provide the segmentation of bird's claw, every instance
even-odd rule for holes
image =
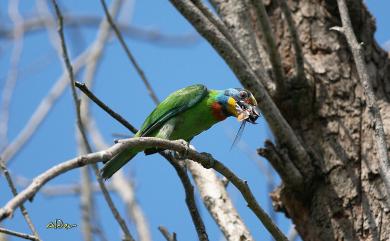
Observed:
[[[189,148],[190,150],[190,144],[186,141],[181,139],[177,141],[180,142],[181,145],[185,148],[184,151],[180,152],[174,152],[176,153],[175,158],[176,158],[180,160],[184,160],[188,158]]]
[[[211,154],[205,152],[201,152],[203,153],[199,153],[206,157],[205,159],[207,160],[207,164],[203,164],[202,162],[202,166],[207,169],[213,168],[215,164],[215,160],[212,156]]]

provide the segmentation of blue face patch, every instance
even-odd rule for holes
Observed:
[[[224,92],[225,95],[233,98],[237,101],[241,100],[250,96],[250,94],[245,89],[241,88],[228,88],[230,89],[226,89]],[[242,94],[244,91],[245,96],[242,96]]]

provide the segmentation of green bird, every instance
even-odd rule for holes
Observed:
[[[141,128],[135,135],[135,137],[156,137],[171,140],[175,140],[182,139],[189,142],[196,136],[207,129],[230,116],[234,116],[240,121],[255,122],[259,115],[255,108],[258,104],[252,94],[247,90],[240,88],[231,88],[224,90],[209,90],[203,85],[193,85],[176,91],[171,94],[154,109],[144,122]],[[123,166],[142,150],[146,153],[153,153],[160,150],[153,149],[146,150],[139,148],[129,148],[116,155],[105,164],[101,171],[102,178],[108,179]]]

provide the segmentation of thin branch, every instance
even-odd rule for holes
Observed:
[[[38,233],[24,205],[20,205],[20,208],[21,212],[25,219],[27,224],[37,240],[40,240]],[[15,186],[10,175],[8,170],[5,165],[0,158],[0,167],[2,170],[9,186],[14,196],[15,196],[18,194]]]
[[[111,16],[106,5],[105,0],[101,0],[102,5],[107,19],[114,31],[119,40],[121,45],[125,51],[126,54],[142,80],[148,91],[148,93],[156,105],[157,103],[158,105],[159,101],[158,98],[149,82],[146,77],[143,70],[142,70],[137,61],[132,54],[125,41],[122,35]]]
[[[285,185],[299,190],[303,185],[303,177],[299,171],[288,157],[287,155],[283,156],[279,154],[276,148],[270,140],[266,140],[263,148],[258,149],[258,154],[267,159],[271,163],[274,168],[279,174]]]
[[[176,234],[174,231],[172,234],[172,236],[169,232],[165,227],[161,226],[158,227],[159,230],[166,240],[167,241],[177,241]]]
[[[198,43],[200,39],[198,35],[194,33],[191,33],[179,35],[169,35],[162,32],[157,29],[145,29],[141,27],[130,25],[126,22],[118,22],[117,25],[119,30],[127,37],[160,45],[174,47],[192,45]],[[98,26],[102,20],[101,16],[72,15],[68,14],[64,14],[64,25],[68,28],[72,28],[89,27],[93,28]],[[34,33],[41,30],[45,25],[47,23],[51,25],[55,25],[52,19],[46,16],[40,16],[26,19],[21,23],[24,30],[25,30],[25,34]],[[0,38],[7,39],[13,38],[14,34],[14,27],[1,26],[0,31]]]
[[[87,149],[91,150],[91,148],[89,144],[88,143],[87,137],[85,131],[84,132],[85,129],[81,120],[80,107],[80,100],[78,99],[76,89],[74,83],[75,83],[75,79],[72,65],[71,64],[68,54],[63,28],[63,19],[62,14],[57,4],[56,0],[52,0],[53,6],[54,6],[58,22],[58,33],[60,37],[60,42],[62,53],[63,59],[65,64],[69,79],[71,88],[72,96],[75,106],[76,111],[77,123],[79,130],[85,145]]]
[[[70,81],[73,99],[75,105],[76,111],[76,115],[78,128],[81,135],[84,146],[89,153],[93,151],[89,144],[81,117],[80,110],[80,103],[77,94],[75,84],[75,80],[73,70],[68,56],[63,29],[63,19],[62,14],[55,0],[51,0],[54,6],[58,21],[58,32],[60,37],[61,47],[63,55],[63,59],[65,63],[69,77]],[[125,240],[132,241],[134,240],[127,227],[124,221],[121,217],[112,200],[109,194],[99,173],[97,165],[92,165],[92,166],[104,196],[110,208],[110,209],[125,235]]]
[[[194,224],[200,241],[209,241],[208,237],[204,223],[197,208],[195,200],[194,192],[194,188],[190,180],[185,167],[180,164],[177,160],[175,160],[169,152],[163,152],[159,154],[161,154],[164,158],[168,160],[170,164],[174,167],[182,183],[183,187],[185,191],[186,197],[185,201],[190,212],[192,220]]]
[[[231,1],[219,0],[212,0],[210,1],[213,5],[221,18],[225,22],[221,22],[209,9],[201,0],[192,0],[198,9],[202,11],[206,18],[217,27],[220,32],[225,36],[239,53],[242,59],[246,61],[253,69],[258,77],[272,96],[275,94],[275,85],[271,79],[264,66],[263,59],[258,49],[255,34],[250,19],[248,16],[248,5],[246,1],[238,0]]]
[[[13,31],[14,46],[12,50],[9,70],[7,76],[3,89],[2,94],[2,98],[0,108],[0,150],[7,144],[8,140],[8,127],[9,115],[10,111],[9,109],[14,90],[18,77],[18,68],[22,53],[23,48],[23,44],[24,30],[22,23],[23,19],[19,11],[19,0],[15,0],[10,2],[8,11],[9,15],[12,20],[15,27]]]
[[[292,38],[292,42],[295,52],[296,75],[297,83],[304,85],[308,85],[305,79],[304,66],[304,60],[303,53],[300,40],[298,35],[296,26],[293,19],[291,11],[287,4],[287,0],[278,0],[279,5],[280,5],[286,21],[287,23],[288,28]]]
[[[257,15],[257,19],[260,24],[261,28],[261,32],[263,35],[268,48],[270,60],[272,64],[276,80],[278,97],[282,97],[285,91],[285,82],[286,78],[285,78],[281,59],[280,55],[276,46],[276,41],[271,28],[271,24],[268,17],[265,7],[262,0],[250,0],[254,6],[256,10]]]
[[[119,224],[125,235],[125,239],[123,240],[130,241],[134,241],[134,239],[130,233],[130,232],[124,220],[115,206],[104,184],[104,182],[99,173],[99,170],[97,164],[93,165],[92,166],[103,194],[115,218]]]
[[[225,184],[229,182],[228,178],[225,183],[217,176],[215,171],[211,169],[207,169],[198,163],[191,160],[187,159],[186,162],[188,168],[191,173],[205,206],[224,235],[227,241],[233,241],[242,239],[248,241],[253,241],[254,239],[234,206],[233,202],[228,193]]]
[[[145,149],[155,147],[172,150],[182,153],[186,152],[189,159],[196,161],[206,168],[211,167],[224,176],[239,190],[246,201],[249,207],[269,231],[277,241],[281,240],[286,241],[287,239],[276,225],[272,221],[269,217],[259,205],[256,200],[247,182],[242,180],[238,177],[229,169],[220,162],[214,159],[210,154],[204,153],[199,153],[196,151],[188,148],[188,145],[181,140],[173,141],[152,137],[140,137],[121,140],[118,143],[103,151],[83,155],[59,164],[53,167],[36,177],[30,185],[15,197],[8,201],[4,207],[0,209],[0,221],[12,214],[15,208],[19,206],[34,195],[45,183],[57,176],[72,169],[81,167],[87,164],[95,163],[99,161],[107,161],[121,151],[126,149],[139,148]]]
[[[252,91],[259,104],[260,108],[271,128],[278,142],[282,145],[286,145],[294,162],[299,162],[296,166],[302,167],[300,171],[307,177],[308,182],[314,173],[310,157],[294,132],[282,115],[259,79],[249,66],[241,59],[239,54],[229,42],[218,30],[211,22],[207,20],[199,10],[188,0],[170,0],[171,2],[178,10],[197,30],[203,37],[207,39],[217,52],[221,55],[244,86],[246,88]]]
[[[14,231],[0,227],[0,233],[2,233],[14,236],[21,238],[27,239],[28,240],[39,241],[39,239],[37,237],[27,234],[19,232]]]
[[[376,101],[376,97],[371,82],[367,65],[364,59],[364,52],[362,44],[359,44],[355,36],[345,0],[337,0],[339,10],[343,27],[342,27],[340,32],[344,34],[351,49],[361,84],[364,90],[368,108],[373,120],[375,130],[374,133],[374,137],[378,153],[379,161],[379,172],[386,188],[387,196],[387,203],[390,203],[390,164],[388,154],[388,150],[381,114]]]
[[[92,93],[87,87],[84,83],[76,82],[75,85],[78,88],[85,94],[101,108],[105,111],[112,117],[133,133],[137,133],[135,132],[139,131],[126,120],[121,116],[118,114],[105,104]]]
[[[152,240],[150,231],[148,223],[146,218],[140,206],[137,202],[135,198],[133,185],[124,176],[123,170],[119,170],[116,175],[112,177],[112,188],[116,191],[123,201],[126,206],[126,210],[129,218],[131,219],[135,226],[137,231],[139,241],[148,241]]]

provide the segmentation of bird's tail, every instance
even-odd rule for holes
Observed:
[[[123,166],[128,162],[134,157],[137,155],[140,150],[130,149],[121,152],[116,155],[106,163],[100,171],[101,175],[104,179],[108,179],[109,178]]]

